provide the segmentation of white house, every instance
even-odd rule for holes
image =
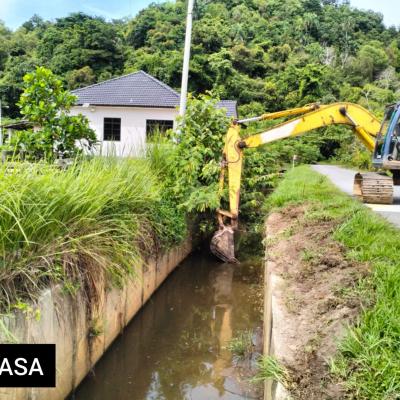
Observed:
[[[102,155],[113,154],[119,156],[125,156],[137,154],[144,146],[147,138],[156,128],[161,131],[175,127],[180,97],[179,93],[167,85],[141,70],[130,74],[72,91],[78,98],[76,106],[72,109],[71,114],[76,115],[80,113],[86,116],[89,120],[90,125],[94,130],[101,145]],[[236,101],[222,101],[218,104],[218,108],[225,108],[228,116],[237,117],[237,106]]]

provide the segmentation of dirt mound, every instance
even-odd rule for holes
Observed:
[[[338,221],[321,221],[311,220],[305,217],[306,206],[288,208],[279,213],[270,214],[267,223],[267,255],[273,283],[274,323],[274,346],[276,356],[287,369],[290,375],[289,389],[294,400],[303,400],[342,399],[346,396],[343,387],[338,383],[333,381],[329,373],[329,359],[334,356],[338,340],[343,335],[345,326],[353,321],[360,309],[360,301],[353,289],[360,278],[368,273],[368,266],[346,259],[345,249],[331,238]]]

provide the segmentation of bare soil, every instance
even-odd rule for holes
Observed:
[[[278,341],[274,335],[276,355],[289,372],[289,390],[294,400],[313,400],[342,399],[346,397],[344,389],[339,382],[335,382],[329,374],[329,361],[336,353],[338,340],[344,335],[346,326],[354,321],[360,310],[361,303],[354,289],[360,278],[366,276],[369,271],[368,266],[350,261],[346,256],[345,248],[331,238],[338,221],[311,221],[305,218],[306,206],[288,208],[270,215],[267,222],[267,249],[269,266],[276,283],[273,294],[276,308],[280,317],[278,321],[274,321],[274,328]]]

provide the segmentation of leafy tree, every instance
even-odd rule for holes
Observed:
[[[379,42],[374,41],[361,47],[358,53],[356,58],[353,63],[354,72],[353,73],[364,78],[369,82],[373,81],[377,78],[379,73],[383,71],[388,65],[389,60],[387,55],[383,48],[381,47]]]
[[[77,147],[76,142],[78,141],[89,149],[94,145],[96,138],[94,131],[89,127],[87,118],[81,115],[70,117],[69,112],[77,98],[63,89],[61,81],[55,77],[51,71],[43,67],[38,67],[35,72],[24,75],[24,91],[21,96],[19,106],[24,117],[35,125],[36,129],[23,131],[13,138],[13,143],[35,157],[42,157],[51,160],[58,156],[65,157],[70,157],[78,153],[82,149]]]
[[[96,82],[96,77],[93,71],[88,65],[84,67],[76,70],[68,71],[65,76],[65,78],[67,85],[70,89],[74,89],[90,85]]]
[[[19,109],[17,105],[18,100],[23,90],[23,77],[35,68],[36,60],[24,54],[23,56],[9,57],[6,62],[5,71],[0,76],[0,96],[2,100],[2,104],[7,106],[6,111],[6,115],[12,118],[16,118],[20,116]]]
[[[57,22],[46,30],[38,47],[38,55],[41,62],[48,66],[58,74],[64,74],[69,71],[78,70],[86,66],[90,66],[92,70],[98,72],[108,70],[112,72],[121,71],[123,60],[121,41],[117,28],[110,24],[106,23],[102,18],[89,16],[81,13],[76,13],[64,18],[58,19]]]
[[[143,47],[146,43],[148,37],[148,33],[155,28],[156,23],[159,13],[159,6],[153,5],[143,10],[139,13],[138,18],[134,19],[129,25],[127,35],[127,39],[128,43],[136,48]]]
[[[11,32],[4,24],[0,19],[0,70],[2,70],[7,59],[8,55],[10,51],[10,42]]]
[[[216,108],[217,100],[209,95],[201,95],[197,98],[189,98],[185,120],[180,121],[180,127],[174,139],[179,142],[174,161],[174,167],[171,179],[174,195],[180,204],[189,211],[197,210],[202,212],[208,209],[215,209],[218,205],[218,179],[220,168],[219,162],[221,158],[224,139],[230,121],[226,116],[226,112]]]
[[[213,211],[221,204],[218,195],[218,186],[220,170],[220,164],[225,136],[230,123],[225,111],[216,107],[218,100],[215,95],[208,94],[189,98],[185,119],[180,121],[180,129],[174,134],[174,138],[178,145],[169,169],[169,182],[167,186],[171,192],[171,196],[175,198],[180,207],[187,211],[206,212]],[[255,218],[265,198],[265,193],[274,183],[273,173],[277,171],[283,162],[275,148],[269,149],[261,148],[246,150],[245,162],[246,166],[243,175],[241,194],[242,209],[245,213],[247,218]],[[228,191],[223,196],[223,201],[227,201]],[[243,136],[252,133],[244,131]],[[312,150],[319,152],[317,148]],[[310,157],[304,160],[310,161]]]
[[[29,20],[25,22],[22,26],[27,32],[31,32],[40,30],[41,31],[45,30],[49,23],[43,20],[39,15],[35,14]]]
[[[303,5],[306,11],[309,12],[317,14],[321,14],[322,12],[322,8],[321,1],[319,0],[304,0],[304,1]]]
[[[326,102],[345,100],[359,102],[377,112],[383,109],[385,100],[399,100],[400,88],[400,32],[394,27],[385,28],[381,14],[352,7],[348,1],[336,0],[197,0],[194,15],[193,42],[190,69],[189,90],[196,95],[211,90],[222,98],[239,100],[240,107],[248,112],[252,109],[273,111],[315,101]],[[22,77],[39,65],[47,66],[71,89],[111,78],[122,73],[142,69],[179,90],[181,79],[182,58],[185,30],[186,0],[152,3],[134,18],[107,22],[101,18],[78,12],[50,23],[35,15],[14,33],[0,23],[0,96],[3,104],[8,105],[4,111],[7,117],[18,117],[19,111],[15,105],[22,91]]]

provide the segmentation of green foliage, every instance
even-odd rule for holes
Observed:
[[[245,154],[244,161],[244,168],[242,180],[241,195],[241,203],[240,210],[242,219],[257,223],[262,219],[260,211],[266,195],[274,186],[277,179],[276,173],[282,164],[282,160],[277,152],[272,148],[264,147],[259,149],[248,149]]]
[[[207,95],[201,95],[197,97],[191,97],[188,102],[186,118],[181,122],[180,127],[173,138],[178,144],[175,149],[165,143],[161,145],[169,149],[169,155],[166,162],[162,162],[157,156],[157,146],[153,147],[157,161],[163,165],[164,182],[167,182],[165,192],[179,204],[180,209],[190,212],[194,211],[202,213],[212,211],[221,205],[218,195],[218,185],[220,170],[220,162],[226,133],[230,122],[223,110],[219,110],[216,106],[218,99]],[[242,178],[241,195],[241,219],[250,222],[261,221],[261,209],[266,195],[275,185],[278,179],[278,174],[296,154],[299,163],[313,163],[323,158],[322,150],[326,156],[333,156],[340,147],[341,137],[351,138],[351,133],[338,127],[334,127],[322,135],[318,133],[311,134],[303,138],[294,138],[257,149],[247,149],[244,154],[244,169]],[[243,137],[253,134],[257,130],[270,127],[272,122],[267,122],[252,126],[242,131]],[[227,205],[228,193],[224,192],[222,198],[222,203]],[[248,105],[248,110],[251,114],[253,105]]]
[[[74,89],[90,85],[96,82],[96,77],[93,70],[89,66],[85,66],[85,67],[67,72],[65,76],[68,88]]]
[[[300,166],[287,173],[274,192],[268,198],[265,203],[266,210],[270,210],[276,208],[281,208],[291,204],[299,204],[307,202],[318,206],[319,203],[323,203],[324,207],[330,214],[332,218],[342,218],[348,214],[358,211],[364,207],[361,204],[352,200],[345,195],[341,193],[320,174],[312,172],[308,166]]]
[[[86,289],[92,287],[90,279],[99,280],[103,275],[110,283],[120,283],[129,275],[134,276],[136,267],[142,262],[143,256],[154,254],[157,249],[168,248],[182,240],[186,233],[185,215],[177,210],[172,201],[166,202],[163,196],[163,183],[158,169],[147,159],[118,159],[98,157],[88,161],[81,160],[65,171],[44,163],[29,164],[15,163],[11,172],[6,163],[0,169],[0,246],[1,258],[0,281],[0,307],[15,302],[20,310],[26,299],[35,294],[39,288],[48,286],[49,281],[65,284],[65,290],[72,294],[79,288]],[[95,298],[96,293],[87,293]]]
[[[167,189],[171,191],[171,196],[176,200],[180,207],[188,212],[196,211],[201,213],[215,210],[220,204],[218,193],[218,186],[222,153],[226,133],[230,123],[225,111],[216,107],[218,99],[207,95],[200,95],[189,99],[185,118],[173,138],[178,144],[171,159],[171,165],[168,169],[169,173]],[[283,162],[276,150],[260,149],[248,149],[245,154],[245,165],[241,193],[241,211],[244,218],[256,220],[260,207],[264,200],[265,194],[274,184],[277,170]],[[227,201],[227,191],[223,196],[222,201]]]
[[[224,138],[230,121],[226,116],[226,111],[216,108],[217,100],[208,95],[200,95],[199,98],[189,98],[185,120],[179,122],[180,126],[173,139],[179,143],[174,158],[171,178],[173,194],[180,205],[190,212],[195,210],[202,212],[215,209],[219,206],[218,191],[218,181]]]
[[[150,164],[152,170],[156,175],[158,179],[160,192],[160,197],[159,204],[152,214],[153,220],[159,222],[159,227],[168,222],[168,228],[161,232],[163,244],[168,247],[180,243],[187,235],[187,215],[186,210],[177,205],[176,199],[171,189],[171,177],[174,172],[174,160],[176,153],[176,146],[167,138],[160,134],[153,136],[153,142],[147,146],[146,157]]]
[[[253,350],[252,333],[250,330],[241,332],[235,337],[230,340],[227,346],[227,349],[232,352],[236,356],[242,358],[250,356]]]
[[[67,17],[57,19],[55,23],[50,25],[42,34],[37,50],[39,59],[44,61],[56,74],[64,74],[69,71],[80,69],[88,65],[99,74],[109,71],[110,73],[115,72],[121,69],[123,60],[122,56],[121,39],[118,24],[106,23],[102,18],[89,16],[82,13],[74,13]]]
[[[210,91],[222,98],[238,100],[241,113],[246,116],[295,107],[312,102],[349,101],[359,103],[381,117],[384,104],[397,101],[400,90],[400,32],[395,28],[385,28],[381,15],[371,11],[359,10],[342,1],[294,0],[284,2],[276,0],[207,1],[196,1],[189,88],[194,95]],[[181,78],[182,50],[184,41],[186,4],[183,0],[173,2],[155,3],[142,10],[134,19],[107,21],[78,12],[50,23],[35,15],[14,33],[0,24],[0,95],[6,116],[14,118],[19,117],[19,109],[15,106],[22,91],[22,77],[39,65],[51,68],[70,90],[128,72],[143,69],[175,88],[179,89]],[[294,152],[303,160],[314,161],[334,157],[345,157],[341,161],[358,165],[360,161],[355,138],[342,130],[343,137],[329,138],[329,130],[320,129],[318,139],[300,139],[280,148],[279,162],[289,162]]]
[[[254,382],[263,382],[269,379],[287,386],[288,382],[288,373],[285,369],[274,357],[268,356],[261,356],[257,363],[257,368],[258,370],[256,376],[251,380]]]
[[[369,44],[367,44],[361,47],[354,61],[350,64],[350,68],[354,69],[353,73],[356,78],[363,80],[363,79],[372,82],[378,75],[381,72],[388,66],[388,57],[385,51],[381,46],[381,43],[377,41],[374,41]]]
[[[398,348],[400,340],[400,321],[397,317],[400,304],[400,291],[398,285],[400,277],[398,258],[399,250],[398,229],[363,205],[342,193],[322,176],[312,171],[307,167],[299,167],[288,174],[271,197],[267,201],[267,208],[282,207],[292,204],[308,203],[310,207],[306,217],[313,218],[336,220],[337,225],[332,237],[346,247],[348,257],[357,262],[369,262],[373,273],[360,284],[369,290],[363,290],[363,298],[364,307],[355,326],[349,328],[345,337],[339,344],[339,355],[331,362],[332,371],[349,390],[349,398],[368,400],[397,398],[400,390],[400,358]]]
[[[221,97],[238,99],[242,105],[257,102],[263,110],[273,111],[312,101],[349,100],[336,88],[347,83],[354,91],[369,84],[380,88],[381,74],[392,68],[389,89],[394,96],[399,82],[400,60],[400,37],[397,28],[385,28],[380,14],[353,8],[348,2],[308,0],[294,0],[283,2],[272,0],[213,1],[199,0],[196,4],[189,89],[196,94],[210,90],[217,91]],[[107,21],[78,12],[50,23],[35,15],[14,33],[0,25],[0,96],[11,107],[7,112],[14,118],[19,111],[13,107],[21,92],[20,79],[36,65],[48,66],[67,83],[69,89],[100,81],[122,73],[143,69],[176,88],[180,86],[180,75],[185,27],[186,2],[178,0],[174,2],[154,3],[145,8],[134,19]],[[378,106],[383,107],[383,98]]]
[[[88,121],[83,115],[70,116],[69,112],[77,98],[63,89],[61,81],[54,76],[50,70],[39,66],[34,73],[27,74],[24,78],[25,88],[18,104],[25,119],[33,123],[37,129],[23,131],[12,137],[13,144],[37,158],[52,159],[56,156],[71,156],[76,154],[79,150],[76,145],[76,141],[80,141],[81,145],[90,149],[95,142],[96,138],[94,131],[89,126]]]

